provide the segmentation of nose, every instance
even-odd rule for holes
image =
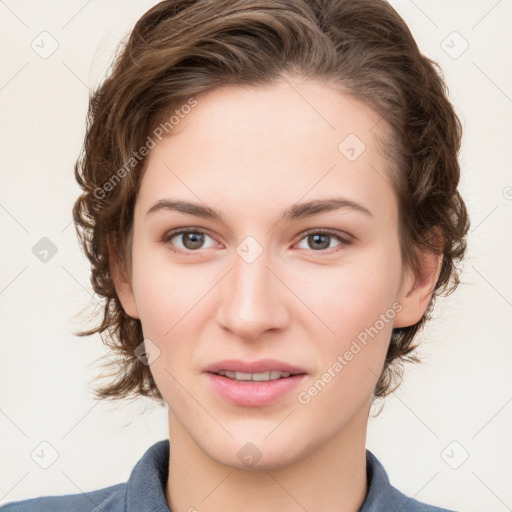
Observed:
[[[223,281],[222,297],[218,312],[219,324],[238,338],[248,341],[256,340],[267,331],[283,329],[289,321],[289,311],[287,307],[286,293],[291,294],[273,268],[265,250],[255,261],[248,262],[236,252],[234,256],[234,263],[232,269]]]

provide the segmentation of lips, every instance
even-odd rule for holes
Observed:
[[[234,359],[228,359],[216,362],[206,367],[203,371],[207,373],[217,374],[221,371],[225,371],[245,373],[261,373],[271,371],[287,372],[291,375],[298,375],[307,373],[306,369],[281,361],[273,359],[263,359],[256,361],[246,361]]]
[[[204,374],[211,389],[221,400],[235,406],[250,407],[264,407],[287,399],[290,404],[293,399],[292,391],[298,387],[306,378],[306,374],[294,375],[285,378],[263,381],[242,381],[230,378],[217,374],[208,372]]]

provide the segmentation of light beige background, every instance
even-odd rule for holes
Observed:
[[[93,361],[104,353],[99,335],[81,339],[71,333],[83,325],[73,316],[84,307],[100,310],[90,286],[87,261],[79,249],[70,212],[79,189],[73,178],[73,166],[81,146],[89,91],[103,78],[116,44],[155,1],[89,0],[57,1],[46,3],[24,0],[0,0],[0,174],[0,225],[2,237],[0,271],[0,503],[38,496],[84,492],[126,481],[132,468],[150,444],[167,437],[166,410],[146,400],[115,404],[94,401],[87,385],[97,372]],[[409,25],[423,52],[441,64],[465,129],[461,159],[463,177],[461,186],[472,220],[468,255],[459,289],[436,307],[435,322],[424,331],[423,364],[408,367],[402,388],[386,402],[383,413],[369,422],[368,447],[379,457],[396,488],[420,500],[467,512],[511,510],[512,504],[512,380],[510,376],[512,357],[512,72],[510,56],[512,52],[512,2],[508,0],[396,0],[391,2]],[[44,264],[31,250],[45,236],[57,247],[57,253]],[[30,456],[43,450],[48,464],[53,450],[41,442],[49,443],[59,457],[45,470]]]

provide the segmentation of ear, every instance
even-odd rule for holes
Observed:
[[[108,241],[109,251],[109,258],[111,275],[117,294],[125,312],[129,316],[133,318],[140,319],[136,304],[131,282],[130,272],[120,264],[117,251],[110,237]]]
[[[428,251],[418,251],[418,259],[420,263],[420,268],[416,274],[411,268],[406,269],[399,295],[398,300],[403,308],[395,315],[394,327],[406,327],[411,326],[417,323],[421,320],[427,309],[431,299],[433,291],[438,279],[443,259],[443,253],[439,254]],[[439,231],[435,229],[435,235],[437,238],[437,246],[442,248],[442,239],[439,238]]]

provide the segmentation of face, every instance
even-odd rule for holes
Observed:
[[[250,441],[262,455],[259,467],[275,467],[298,460],[341,437],[365,431],[372,391],[381,372],[393,327],[417,321],[423,302],[405,297],[414,282],[401,263],[398,233],[398,206],[388,176],[389,163],[381,153],[377,138],[385,124],[372,109],[322,82],[293,80],[293,88],[286,82],[250,89],[225,87],[197,98],[197,104],[168,137],[152,148],[135,207],[131,280],[116,286],[126,312],[141,321],[154,379],[169,408],[170,432],[177,431],[215,461],[231,467],[245,467],[238,451]],[[276,368],[292,365],[299,374],[273,382],[241,382],[205,371],[211,365],[229,358],[250,363],[272,358]],[[178,208],[162,201],[194,203],[201,208]],[[200,209],[216,212],[218,217],[199,215]],[[298,203],[318,203],[316,207],[297,208]]]

